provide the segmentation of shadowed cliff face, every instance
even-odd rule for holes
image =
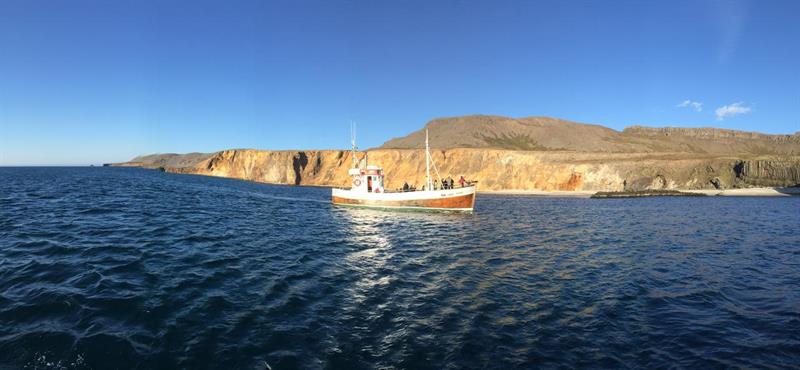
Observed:
[[[519,151],[487,149],[453,149],[432,151],[432,155],[436,168],[431,170],[434,176],[438,173],[442,178],[453,177],[456,181],[460,176],[479,181],[479,190],[612,191],[654,189],[722,189],[757,186],[791,186],[800,184],[800,157],[760,157],[756,158],[700,157],[683,153],[653,154],[643,153],[635,154]],[[168,172],[187,173],[236,178],[267,183],[349,187],[350,177],[346,174],[352,163],[350,151],[288,151],[228,150],[214,154],[209,158],[190,167],[165,167]],[[424,182],[425,166],[423,150],[380,149],[369,151],[369,163],[381,166],[385,169],[388,189],[401,188],[404,182],[421,187]],[[364,153],[360,152],[356,157],[363,163]]]
[[[760,160],[738,161],[734,166],[734,170],[737,180],[744,184],[760,186],[791,186],[800,184],[800,166],[797,160],[789,160],[777,159],[775,160]]]
[[[305,169],[308,163],[308,158],[305,152],[299,152],[293,156],[293,165],[292,165],[295,174],[294,185],[300,185],[302,181],[302,173]]]

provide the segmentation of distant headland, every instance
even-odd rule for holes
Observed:
[[[748,194],[770,193],[743,190],[755,188],[778,188],[774,193],[800,193],[800,134],[774,135],[714,128],[657,128],[634,126],[618,131],[606,127],[546,117],[513,118],[485,115],[471,115],[431,120],[425,127],[429,131],[433,157],[442,176],[462,176],[479,181],[479,191],[578,194],[607,191],[689,190],[709,193]],[[276,184],[328,186],[346,187],[349,183],[347,168],[352,164],[349,150],[310,150],[280,151],[245,149],[232,149],[214,153],[156,154],[137,157],[128,162],[109,164],[115,166],[135,166],[158,169],[170,172],[226,177]],[[405,182],[421,184],[424,171],[424,128],[401,138],[393,138],[377,148],[369,149],[369,162],[381,165],[391,176],[387,188],[399,188]]]

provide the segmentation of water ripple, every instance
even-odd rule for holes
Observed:
[[[606,201],[480,195],[475,215],[385,212],[331,207],[328,189],[274,186],[231,180],[117,168],[0,168],[0,368],[57,369],[123,368],[405,368],[414,369],[578,367],[621,368],[797,368],[800,358],[800,198],[649,199]]]

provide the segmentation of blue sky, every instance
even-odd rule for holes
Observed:
[[[419,1],[62,1],[4,0],[0,2],[0,165],[53,164],[84,164],[127,160],[142,153],[212,151],[228,148],[315,149],[347,148],[350,120],[358,121],[360,147],[371,147],[418,129],[431,118],[479,113],[519,117],[544,115],[619,128],[639,124],[655,126],[709,126],[777,133],[800,132],[800,1]]]

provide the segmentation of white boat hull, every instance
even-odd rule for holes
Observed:
[[[332,202],[337,205],[378,208],[421,210],[454,211],[471,212],[474,207],[476,186],[467,187],[450,189],[422,191],[378,193],[336,189],[332,189]]]

